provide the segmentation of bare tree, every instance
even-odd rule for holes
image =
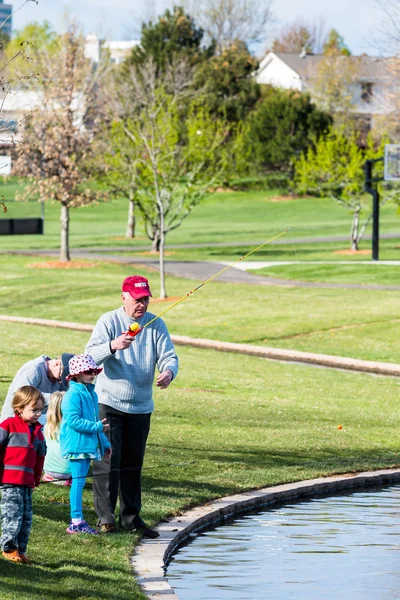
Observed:
[[[355,87],[359,76],[360,68],[360,58],[356,57],[350,57],[337,54],[330,54],[323,57],[318,64],[316,71],[311,80],[311,94],[313,99],[319,108],[333,115],[335,124],[342,126],[350,125],[350,131],[354,125]]]
[[[177,59],[162,75],[158,74],[156,63],[150,60],[139,66],[132,66],[120,90],[120,117],[123,131],[130,143],[132,159],[136,168],[136,202],[154,251],[159,251],[160,277],[160,297],[167,297],[165,281],[164,256],[165,242],[167,234],[178,227],[207,193],[222,169],[223,157],[217,151],[227,137],[227,128],[225,122],[212,117],[201,107],[194,107],[186,113],[179,110],[182,103],[191,101],[193,69],[184,59]],[[182,139],[182,126],[185,130],[185,140]]]
[[[61,228],[60,261],[70,261],[69,240],[69,208],[82,206],[104,198],[104,194],[96,191],[90,186],[90,175],[89,168],[94,134],[101,123],[103,103],[100,96],[101,87],[100,82],[107,72],[106,67],[100,64],[96,68],[90,60],[85,57],[85,42],[76,25],[71,23],[68,32],[58,37],[56,46],[40,48],[35,54],[35,64],[40,75],[40,82],[34,86],[42,104],[42,108],[33,113],[27,120],[24,132],[24,142],[21,147],[15,166],[16,173],[29,178],[29,183],[21,194],[20,199],[37,196],[40,201],[60,202],[61,208]]]
[[[380,20],[378,24],[376,38],[374,43],[379,49],[384,51],[386,55],[388,52],[394,55],[400,55],[400,0],[375,0],[377,6],[380,10]]]
[[[272,0],[259,0],[255,2],[251,0],[203,0],[199,2],[195,0],[186,0],[185,5],[190,13],[194,16],[209,38],[214,39],[219,49],[228,46],[235,40],[240,40],[248,44],[262,42],[266,37],[267,31],[272,21]]]
[[[125,124],[121,121],[115,121],[101,130],[95,141],[94,151],[95,157],[94,165],[97,170],[96,180],[103,185],[113,194],[125,197],[128,201],[128,212],[125,238],[135,238],[136,217],[135,212],[138,191],[137,178],[137,169],[139,157],[136,152],[136,147],[125,133],[125,129],[129,127],[129,118],[125,116]]]
[[[146,3],[138,3],[131,12],[132,20],[132,24],[127,29],[128,35],[137,39],[141,38],[140,37],[142,24],[150,22],[154,23],[161,14],[167,9],[172,7],[174,3],[173,0],[146,0]]]
[[[325,23],[322,18],[312,23],[300,18],[295,20],[291,23],[284,25],[273,41],[271,48],[272,51],[282,53],[300,53],[304,51],[309,54],[316,54],[321,53],[326,36],[325,31]]]

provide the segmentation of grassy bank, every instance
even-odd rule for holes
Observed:
[[[143,517],[151,523],[208,500],[243,490],[330,474],[398,465],[399,427],[398,380],[267,361],[256,358],[179,348],[181,367],[179,377],[167,391],[155,390],[156,411],[153,416],[143,478],[144,496]],[[142,597],[132,577],[128,559],[138,538],[134,535],[122,534],[92,538],[66,536],[65,531],[69,516],[68,493],[65,489],[47,485],[34,492],[34,524],[29,551],[35,563],[29,568],[0,561],[1,597],[6,600],[61,599],[117,598],[125,600]],[[62,351],[81,352],[87,340],[87,334],[29,326],[0,323],[0,334],[2,339],[0,393],[2,399],[16,370],[26,361],[44,352],[54,355]],[[91,523],[95,522],[90,481],[84,492],[85,515]]]
[[[362,263],[352,265],[344,264],[329,265],[319,264],[308,264],[304,262],[297,262],[296,264],[288,265],[271,266],[260,269],[256,269],[250,272],[259,275],[287,280],[310,282],[346,284],[371,285],[400,286],[400,265],[388,265],[380,263]]]
[[[212,282],[165,315],[166,321],[174,334],[264,345],[393,362],[398,362],[398,340],[400,332],[398,309],[399,292],[349,289],[324,289],[235,285]],[[56,319],[86,323],[95,323],[100,314],[119,305],[121,280],[135,270],[148,275],[155,297],[159,288],[158,274],[142,268],[109,263],[97,264],[88,269],[67,269],[31,268],[43,262],[43,258],[1,256],[0,263],[2,282],[0,289],[1,312],[6,314]],[[193,287],[193,282],[170,277],[167,283],[171,297],[181,297]],[[171,301],[151,304],[150,310],[158,315]],[[47,335],[54,335],[49,329]]]

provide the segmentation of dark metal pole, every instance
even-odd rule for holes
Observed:
[[[372,184],[382,180],[382,178],[373,179],[372,174],[372,168],[374,163],[384,159],[370,159],[365,162],[364,166],[365,180],[365,184],[364,188],[366,192],[371,194],[373,199],[372,214],[373,219],[372,226],[372,259],[378,261],[379,259],[379,206],[380,196],[376,186]]]
[[[380,198],[379,193],[377,189],[373,189],[373,194],[372,192],[373,200],[373,211],[372,234],[372,259],[378,262],[379,258],[379,204]]]

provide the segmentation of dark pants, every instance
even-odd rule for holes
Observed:
[[[25,554],[32,525],[32,489],[26,486],[8,485],[6,484],[1,486],[1,527],[2,531],[1,540],[1,550],[6,551],[18,550]]]
[[[150,424],[151,413],[145,414],[130,414],[118,411],[106,405],[99,404],[100,420],[106,418],[111,427],[106,434],[110,441],[112,448],[112,455],[111,460],[94,461],[92,471],[94,476],[93,481],[94,505],[100,524],[115,523],[115,512],[118,495],[120,500],[120,525],[126,529],[134,529],[133,519],[139,514],[141,507],[141,471]]]

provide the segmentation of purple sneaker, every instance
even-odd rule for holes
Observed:
[[[69,526],[66,530],[67,533],[72,534],[77,534],[81,533],[90,534],[98,534],[98,531],[90,527],[88,523],[85,521],[83,521],[77,525],[75,525],[71,522]]]

